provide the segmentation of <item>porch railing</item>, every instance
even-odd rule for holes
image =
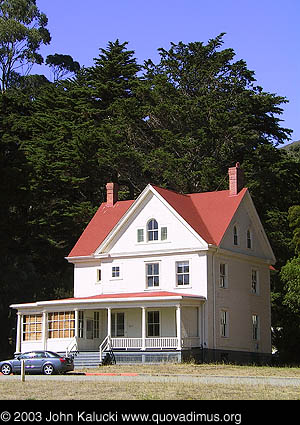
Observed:
[[[146,348],[154,348],[159,349],[172,348],[177,348],[178,344],[178,338],[176,337],[163,337],[159,338],[146,338]]]
[[[114,337],[106,336],[99,347],[100,361],[101,363],[102,359],[102,353],[107,350],[113,349],[130,350],[130,349],[143,350],[143,338],[134,338]],[[144,349],[178,349],[178,337],[149,337],[145,339],[145,344]],[[200,337],[187,337],[182,339],[182,348],[200,347],[201,345]]]
[[[145,348],[162,349],[169,348],[173,349],[178,347],[178,341],[177,337],[157,337],[155,338],[145,338]],[[124,350],[133,349],[142,349],[143,339],[141,338],[111,338],[111,345],[113,349],[126,349]]]

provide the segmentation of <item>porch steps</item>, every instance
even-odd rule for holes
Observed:
[[[76,354],[78,355],[74,357],[74,368],[76,369],[85,368],[98,367],[100,363],[99,358],[99,351],[83,351]]]

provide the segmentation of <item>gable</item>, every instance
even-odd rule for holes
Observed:
[[[108,241],[101,246],[97,252],[109,252],[114,253],[137,252],[143,251],[147,252],[161,250],[197,248],[199,249],[207,248],[207,244],[191,226],[162,198],[156,195],[155,191],[149,190],[138,205],[128,213],[128,217],[124,216],[124,222],[120,228],[112,234]],[[148,224],[153,219],[157,224],[157,240],[149,241]],[[143,235],[143,240],[138,241],[138,231]],[[164,231],[164,237],[161,236]]]
[[[135,226],[135,230],[131,229],[132,234],[136,238],[137,227],[144,228],[146,238],[146,224],[151,218],[155,218],[156,208],[162,208],[159,213],[162,218],[159,218],[160,228],[167,223],[169,227],[169,237],[173,232],[175,236],[174,226],[178,225],[181,230],[185,229],[186,234],[177,234],[176,238],[171,237],[164,245],[172,240],[180,241],[180,248],[189,247],[207,248],[209,244],[219,246],[222,239],[241,201],[247,193],[247,189],[242,189],[238,195],[230,196],[229,191],[208,192],[185,195],[155,186],[148,185],[136,200],[126,201],[119,201],[111,206],[106,203],[102,204],[70,253],[69,257],[91,256],[96,253],[107,252],[125,232],[130,225]],[[141,219],[143,223],[139,223],[137,217],[145,208],[149,210]],[[147,206],[150,198],[155,205]],[[120,252],[127,252],[128,248],[124,251],[119,245]],[[161,248],[171,248],[170,245]],[[165,217],[166,212],[170,217]]]
[[[274,264],[276,261],[275,257],[257,213],[249,192],[243,199],[232,218],[230,223],[224,235],[220,244],[220,248],[226,249],[269,261]],[[236,227],[238,240],[238,244],[234,246],[234,227]],[[251,241],[248,248],[247,234],[248,230]]]

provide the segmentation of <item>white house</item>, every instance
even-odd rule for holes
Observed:
[[[249,193],[243,186],[243,175],[238,163],[229,170],[229,190],[184,195],[149,184],[135,201],[118,201],[118,184],[107,183],[107,201],[101,205],[66,259],[74,265],[74,298],[11,305],[18,313],[16,352],[22,352],[37,349],[46,349],[60,352],[75,349],[81,352],[99,352],[112,347],[118,361],[148,361],[170,359],[177,361],[193,356],[199,360],[257,361],[270,355],[271,349],[270,279],[269,274],[270,265],[275,263],[275,258]]]

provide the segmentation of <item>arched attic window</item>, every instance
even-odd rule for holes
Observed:
[[[158,222],[154,219],[152,219],[148,221],[147,228],[148,241],[154,241],[158,240]]]

